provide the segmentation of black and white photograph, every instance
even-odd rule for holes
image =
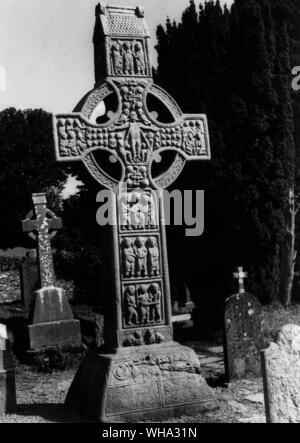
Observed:
[[[300,0],[115,0],[4,0],[0,2],[0,424],[84,424],[95,430],[96,441],[121,440],[125,441],[179,439],[200,440],[202,424],[300,424]]]

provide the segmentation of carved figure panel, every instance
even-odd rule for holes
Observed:
[[[123,303],[124,323],[126,327],[157,325],[163,323],[162,300],[162,295],[161,282],[154,282],[152,283],[123,285]]]
[[[149,230],[157,229],[158,225],[158,214],[156,193],[149,191],[136,190],[131,192],[124,192],[118,197],[119,217],[119,224],[122,231]]]
[[[126,338],[123,343],[123,346],[127,347],[132,346],[140,346],[145,345],[160,344],[164,342],[165,340],[164,336],[161,333],[151,329],[146,329],[141,330],[138,330],[133,333]]]
[[[160,262],[160,250],[159,241],[157,236],[152,236],[150,237],[126,237],[121,239],[121,250],[122,272],[122,277],[126,279],[129,278],[152,277],[159,276],[161,267]]]
[[[112,39],[110,43],[110,55],[111,71],[112,75],[119,76],[144,76],[148,75],[147,68],[147,64],[144,47],[143,40],[128,39],[124,40],[120,39]]]

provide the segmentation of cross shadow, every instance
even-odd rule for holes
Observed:
[[[19,404],[16,408],[12,413],[18,416],[23,416],[25,417],[29,416],[36,417],[40,417],[50,422],[59,423],[93,423],[73,412],[68,409],[62,404],[40,403],[42,404]]]

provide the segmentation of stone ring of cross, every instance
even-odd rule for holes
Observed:
[[[116,189],[120,181],[125,182],[133,187],[146,188],[151,184],[154,188],[161,189],[167,188],[181,173],[187,160],[207,160],[211,159],[209,143],[207,120],[205,115],[199,114],[195,115],[183,114],[175,101],[161,88],[153,83],[153,79],[133,78],[107,78],[81,100],[72,114],[62,114],[54,116],[55,139],[56,155],[58,161],[76,161],[81,160],[95,180],[107,189]],[[100,151],[110,153],[110,162],[120,162],[123,176],[119,180],[111,176],[97,163],[94,153]],[[152,163],[161,161],[161,154],[166,151],[172,151],[176,153],[170,167],[158,176],[153,178],[151,171]],[[117,100],[117,110],[106,112],[107,122],[98,124],[99,112],[104,109],[106,99],[113,94]],[[149,109],[152,100],[168,117],[168,123],[163,122],[158,113]]]
[[[55,215],[51,210],[48,209],[46,209],[46,215],[49,220],[50,220],[57,217]],[[35,214],[33,210],[31,210],[27,215],[24,221],[25,222],[32,220]],[[56,230],[52,230],[49,234],[49,240],[53,239],[57,233],[57,231]],[[37,235],[33,232],[28,232],[28,235],[34,240],[38,239],[37,238]]]

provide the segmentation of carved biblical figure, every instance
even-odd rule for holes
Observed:
[[[138,289],[138,294],[137,298],[138,308],[139,318],[140,324],[148,324],[149,322],[149,304],[150,300],[149,299],[149,295],[147,291],[147,286],[145,285],[141,285]]]
[[[113,43],[111,46],[111,56],[113,67],[113,71],[115,75],[121,75],[122,73],[122,67],[123,63],[122,62],[121,47],[119,42],[113,42]]]
[[[148,218],[147,219],[148,223],[146,224],[151,228],[155,228],[158,224],[157,215],[157,209],[155,200],[155,196],[151,193],[148,194],[144,193],[143,197],[144,207],[144,211],[148,210],[147,214]]]
[[[122,254],[123,272],[125,277],[131,277],[134,275],[135,267],[135,254],[131,239],[129,238],[125,238],[122,243]]]
[[[132,48],[132,44],[130,41],[126,41],[123,45],[123,73],[126,75],[133,75],[134,73],[134,57]]]
[[[131,223],[129,215],[129,211],[130,207],[129,205],[128,194],[122,194],[121,198],[119,200],[120,221],[120,226],[122,230],[131,229]]]
[[[127,142],[131,148],[133,155],[134,159],[136,159],[140,160],[141,156],[141,136],[140,125],[136,123],[138,120],[137,113],[133,110],[130,115],[130,121],[129,128],[127,136]]]
[[[159,273],[159,251],[157,243],[157,239],[154,237],[150,237],[147,243],[148,245],[148,260],[150,276],[158,275]]]
[[[136,70],[136,74],[141,75],[143,75],[145,72],[145,61],[143,47],[141,43],[140,42],[136,42],[135,47],[135,60]]]
[[[124,296],[124,304],[125,320],[127,325],[129,326],[138,324],[138,316],[136,298],[135,291],[135,287],[133,286],[129,286],[125,289]]]
[[[129,214],[130,221],[132,229],[145,229],[146,219],[146,217],[140,206],[138,202],[136,203],[135,203],[130,207]]]
[[[149,302],[150,306],[149,311],[149,315],[150,321],[155,322],[160,322],[161,320],[161,292],[159,284],[155,283],[154,283],[149,286],[148,292],[149,294]]]
[[[147,249],[145,245],[145,239],[140,237],[138,237],[135,242],[135,248],[134,248],[136,259],[136,274],[139,278],[142,275],[147,276]]]

